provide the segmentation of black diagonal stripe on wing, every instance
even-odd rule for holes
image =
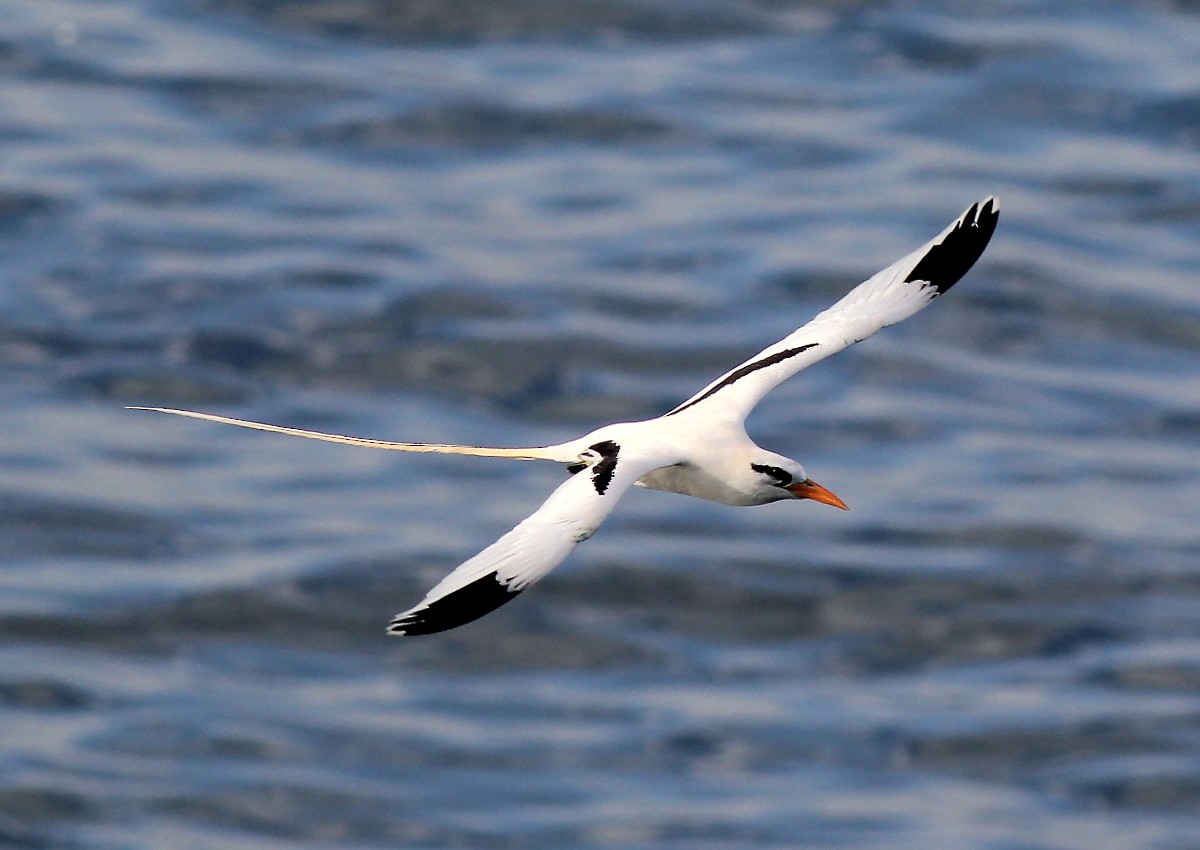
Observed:
[[[698,397],[670,411],[667,415],[674,415],[704,400],[720,390],[731,385],[740,379],[758,370],[775,365],[812,348],[818,346],[817,342],[804,345],[780,351],[756,361],[747,364],[732,372],[722,380]]]
[[[432,634],[455,628],[475,620],[492,611],[515,598],[521,591],[512,591],[498,580],[497,573],[493,572],[426,605],[398,617],[390,623],[388,630],[389,634],[409,636]]]
[[[942,242],[932,247],[905,278],[905,282],[924,281],[930,283],[939,296],[960,280],[979,258],[991,239],[997,225],[999,212],[995,207],[992,200],[988,199],[981,208],[974,203]]]

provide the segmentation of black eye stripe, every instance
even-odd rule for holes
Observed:
[[[774,483],[778,486],[786,486],[792,483],[793,479],[791,474],[776,466],[760,464],[751,464],[751,468],[755,471],[775,479]]]

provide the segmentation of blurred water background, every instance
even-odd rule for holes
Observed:
[[[0,0],[0,846],[15,848],[645,848],[966,848],[972,850],[1200,849],[1200,6],[1190,0],[907,0],[577,0]],[[379,438],[521,445],[560,441],[612,420],[658,415],[938,231],[972,201],[994,191],[1005,209],[993,245],[959,287],[923,314],[817,367],[773,393],[749,423],[760,444],[796,458],[853,506],[848,515],[811,503],[738,510],[662,493],[634,491],[568,565],[495,615],[437,638],[388,640],[383,626],[447,571],[533,510],[563,476],[554,466],[370,452],[125,411],[123,404],[167,405]]]

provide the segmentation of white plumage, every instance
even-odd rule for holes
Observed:
[[[752,442],[744,430],[744,418],[771,389],[806,367],[918,312],[960,280],[986,248],[998,221],[999,204],[991,197],[970,207],[935,238],[868,279],[808,323],[720,377],[668,413],[655,419],[607,425],[573,441],[546,447],[510,449],[383,441],[308,431],[202,413],[154,407],[140,408],[254,429],[352,445],[396,450],[548,460],[568,464],[571,476],[534,513],[434,586],[420,603],[396,616],[388,628],[392,635],[437,633],[470,622],[507,602],[562,562],[576,545],[591,536],[631,485],[685,494],[729,505],[757,505],[785,499],[810,499],[845,508],[839,497],[809,479],[796,461],[764,450]]]

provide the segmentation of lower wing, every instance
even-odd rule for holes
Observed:
[[[622,495],[641,475],[675,461],[664,457],[632,456],[611,440],[591,446],[590,464],[559,486],[537,511],[471,559],[467,560],[434,586],[419,604],[396,616],[387,629],[391,635],[421,635],[445,631],[473,621],[506,603],[559,565],[579,543],[591,537]]]

